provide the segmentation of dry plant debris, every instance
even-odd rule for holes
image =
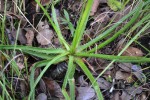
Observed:
[[[18,45],[25,45],[39,47],[49,47],[50,43],[53,47],[58,48],[61,46],[58,37],[55,36],[55,33],[51,26],[48,22],[40,8],[34,0],[24,0],[24,7],[20,8],[24,14],[20,14],[18,10],[12,0],[8,0],[6,15],[6,20],[5,39],[9,38],[7,42],[11,45],[17,44]],[[97,78],[98,84],[104,95],[105,100],[129,100],[133,99],[138,100],[144,100],[150,98],[149,83],[149,68],[149,64],[127,63],[113,63],[101,77]],[[84,37],[81,44],[85,44],[102,33],[105,29],[110,27],[114,24],[118,22],[121,18],[129,13],[133,9],[132,0],[127,6],[123,6],[121,2],[117,0],[94,0],[90,14],[90,18],[86,27]],[[29,75],[33,66],[36,62],[41,60],[40,58],[24,54],[20,51],[18,52],[10,51],[6,51],[4,54],[0,51],[0,69],[7,75],[13,79],[8,78],[8,81],[12,81],[13,85],[15,88],[12,93],[12,95],[15,95],[18,100],[25,99],[28,97],[29,87]],[[64,97],[62,93],[61,88],[63,81],[68,66],[65,62],[54,65],[52,65],[52,69],[48,69],[48,70],[41,80],[36,88],[36,100],[49,100],[47,99],[56,100],[54,99],[64,100]],[[59,2],[55,4],[56,8],[56,14],[58,22],[60,26],[61,31],[66,40],[70,44],[73,37],[71,34],[72,31],[69,28],[66,23],[64,24],[62,19],[64,19],[64,9],[68,12],[71,24],[76,28],[81,11],[81,9],[85,2],[82,2],[82,0],[57,0]],[[92,85],[89,80],[81,70],[78,66],[76,70],[75,81],[75,92],[76,100],[97,100],[96,93],[91,86]],[[101,59],[91,58],[82,58],[95,78],[109,65],[110,61],[105,60]],[[122,35],[115,40],[115,41],[104,48],[100,50],[96,51],[97,53],[114,55],[119,53],[123,49],[127,43],[124,35]],[[133,56],[140,57],[144,56],[148,53],[143,50],[140,46],[133,42],[122,54],[122,56]],[[21,56],[15,58],[16,66],[18,67],[22,77],[19,79],[15,74],[11,76],[10,73],[13,66],[9,65],[11,58],[4,56],[5,54],[8,55],[14,54],[14,56],[21,55]],[[0,0],[0,19],[3,18],[4,10],[4,0]],[[43,6],[50,5],[56,0],[39,0]],[[41,72],[42,68],[37,68],[34,73],[34,78],[37,79]],[[102,40],[87,49],[91,49],[99,44],[103,43],[106,39],[111,37],[112,35],[106,37]],[[123,22],[114,32],[117,32],[124,24]],[[47,10],[50,16],[52,16],[51,10],[49,7]],[[146,35],[146,40],[150,40],[150,36]],[[20,20],[21,20],[19,29],[17,26]],[[13,94],[19,91],[20,93],[19,95]],[[144,35],[138,38],[144,38]],[[150,45],[146,48],[150,49]],[[0,94],[2,89],[0,86]],[[68,88],[66,92],[70,92]],[[10,90],[12,88],[6,87]],[[28,20],[24,19],[25,16]],[[7,69],[5,68],[8,63]],[[144,45],[142,42],[141,40],[141,44]],[[11,90],[9,91],[11,95]],[[150,30],[146,31],[150,32]],[[146,64],[146,68],[144,68]],[[128,20],[125,21],[128,22]]]

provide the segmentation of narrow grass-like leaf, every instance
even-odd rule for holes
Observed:
[[[66,90],[66,89],[63,88],[62,91],[63,96],[64,94],[65,100],[71,100]]]
[[[64,9],[64,13],[66,20],[64,20],[68,25],[69,28],[71,32],[72,36],[74,36],[74,33],[75,29],[73,25],[70,20],[68,12],[65,10]]]
[[[101,40],[107,36],[117,27],[124,21],[131,16],[136,12],[137,12],[140,7],[141,6],[137,6],[137,7],[133,9],[130,13],[123,17],[123,18],[110,28],[108,29],[104,32],[89,42],[83,45],[78,47],[77,51],[79,52],[84,50],[85,49],[89,47],[95,43]],[[141,1],[140,3],[142,3]]]
[[[114,40],[120,35],[124,33],[124,31],[128,29],[131,25],[133,25],[135,21],[136,21],[140,14],[140,12],[143,6],[143,2],[142,1],[139,5],[139,7],[136,12],[128,23],[121,29],[110,38],[100,44],[96,47],[95,47],[88,51],[89,52],[94,52],[94,51],[102,48]]]
[[[103,100],[103,96],[101,92],[98,84],[95,80],[95,79],[87,67],[84,63],[80,58],[76,58],[75,61],[80,67],[84,72],[89,79],[92,84],[93,88],[94,88],[98,98],[98,100]]]
[[[37,57],[44,59],[52,59],[59,54],[48,54],[42,53],[31,51],[23,51],[23,52],[34,56]]]
[[[73,54],[80,43],[82,36],[84,32],[85,28],[86,27],[89,16],[91,9],[91,8],[93,4],[93,0],[87,0],[87,3],[83,13],[80,17],[79,21],[76,28],[73,40],[71,47],[71,51]]]
[[[123,49],[124,50],[120,50],[122,51],[116,56],[120,56],[129,46],[134,40],[138,38],[138,37],[142,32],[146,30],[146,28],[150,27],[149,23],[150,25],[150,22],[146,24],[134,37],[127,43]],[[107,67],[100,73],[96,79],[97,80],[100,76],[104,74],[107,69],[115,62],[116,62],[116,59],[115,59],[111,61],[112,62],[107,65],[109,66],[105,66]],[[128,61],[131,62],[132,62],[132,60]],[[149,62],[150,62],[150,60],[146,61]],[[141,61],[137,62],[137,63],[141,63],[139,62]],[[149,57],[148,59],[150,59]]]
[[[67,21],[70,21],[69,15],[67,11],[64,9],[64,15]]]
[[[73,77],[72,79],[67,80],[69,81],[69,86],[70,88],[69,87],[70,91],[71,100],[75,100],[75,81]]]
[[[145,27],[144,25],[143,28],[130,40],[125,46],[119,54],[120,56],[129,46],[130,45],[138,38],[139,35],[140,37],[141,33],[142,33],[149,28],[150,28],[150,23],[149,21],[146,25],[145,23]],[[150,59],[149,57],[148,59]],[[145,61],[146,61],[146,60],[145,59]]]
[[[68,68],[63,82],[62,88],[62,92],[65,91],[66,91],[66,87],[69,79],[73,78],[75,71],[75,65],[73,64],[73,60],[74,60],[73,56],[69,56]],[[67,100],[66,96],[65,95],[66,100]],[[63,94],[64,94],[64,93],[63,92]],[[72,99],[71,98],[71,100],[72,100]]]
[[[75,72],[75,66],[73,65],[73,60],[74,60],[73,56],[69,56],[68,68],[63,82],[62,88],[66,88],[67,82],[69,78],[71,78],[74,75],[74,72]],[[71,75],[71,72],[73,75]],[[71,75],[71,76],[70,76]]]
[[[35,70],[35,67],[33,67],[33,69],[32,69],[31,79],[30,79],[32,81],[32,83],[30,84],[31,89],[29,94],[29,100],[30,100],[31,97],[32,97],[32,93],[34,93],[34,90],[36,86],[44,74],[50,66],[62,58],[62,57],[66,56],[68,54],[68,52],[67,53],[64,53],[57,56],[49,62],[49,61],[38,77],[35,82],[33,82],[34,80],[33,79],[34,79],[34,72],[33,71]],[[34,83],[34,84],[33,84]]]
[[[54,49],[56,48],[41,48],[29,46],[19,46],[21,45],[17,46],[16,45],[15,49],[25,51],[27,51],[25,50],[30,51],[39,52],[47,54],[54,54],[63,53],[66,51],[60,48]],[[9,49],[14,49],[14,47],[13,45],[0,45],[0,50]]]
[[[2,53],[9,62],[13,67],[11,68],[17,73],[15,74],[20,75],[20,72],[18,67],[15,61],[14,62],[14,58],[12,59],[6,54],[3,52]],[[4,72],[5,68],[1,71]],[[0,52],[1,52],[1,51],[0,50]],[[6,66],[5,65],[5,67],[6,67]]]
[[[59,26],[54,18],[54,23],[52,20],[49,14],[46,9],[42,6],[39,0],[35,0],[40,7],[43,11],[44,13],[47,17],[50,23],[56,32],[60,42],[62,44],[66,47],[67,50],[69,50],[69,48],[70,48],[68,43],[66,42],[61,33],[61,31],[59,27],[57,26]],[[54,12],[53,5],[52,7],[52,11],[53,15],[51,16],[55,16],[57,14]],[[55,13],[55,14],[54,15],[54,13]],[[56,16],[56,18],[57,18],[57,17]]]
[[[74,55],[77,55],[75,56],[86,57],[94,57],[108,60],[115,60],[117,62],[142,62],[140,63],[145,62],[150,62],[150,58],[140,57],[125,56],[121,56],[109,55],[101,54],[87,53],[78,53]]]
[[[13,100],[9,94],[7,90],[5,85],[3,85],[3,84],[0,80],[0,85],[3,91],[5,91],[5,94],[6,98],[4,97],[2,97],[6,99],[7,98],[8,99],[9,97],[9,100]],[[3,98],[2,100],[4,100]]]

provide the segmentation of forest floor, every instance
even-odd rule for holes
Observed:
[[[42,48],[57,48],[62,47],[56,34],[52,26],[49,22],[48,18],[46,17],[41,9],[34,0],[1,0],[0,7],[0,16],[1,24],[0,43],[4,45],[20,45],[37,47]],[[97,78],[97,82],[105,100],[149,100],[150,96],[150,63],[146,63],[114,62],[101,76]],[[1,78],[0,87],[1,98],[6,98],[7,96],[1,97],[7,94],[14,100],[24,100],[28,99],[30,88],[30,81],[29,79],[32,67],[37,61],[41,61],[42,59],[38,57],[22,52],[18,50],[2,50],[0,53],[0,71],[5,78]],[[127,15],[134,9],[140,0],[117,0],[94,0],[94,3],[82,38],[81,45],[88,43],[91,40],[107,30],[117,23],[119,23],[120,19]],[[72,42],[78,21],[78,20],[81,15],[86,0],[39,0],[44,7],[47,7],[47,11],[51,17],[52,13],[51,6],[52,3],[55,8],[56,14],[56,18],[60,27],[62,35],[69,44]],[[67,60],[57,64],[53,64],[46,72],[38,84],[35,89],[35,96],[36,100],[65,100],[61,89],[63,82],[67,69]],[[144,17],[147,13],[141,11],[140,16],[131,26],[115,39],[103,48],[102,48],[94,52],[99,54],[116,55],[121,51],[130,40],[143,28],[144,24],[143,24],[133,31],[130,29]],[[94,90],[90,81],[81,68],[77,66],[74,77],[75,81],[75,96],[76,100],[97,100],[96,92]],[[129,46],[120,56],[137,57],[149,57],[150,51],[150,27],[142,32]],[[88,68],[96,80],[96,78],[111,62],[110,60],[106,60],[90,57],[82,58],[83,62],[88,66]],[[104,38],[88,48],[87,50],[89,50],[104,42],[106,40],[112,37],[112,36],[129,22],[129,18],[120,25],[109,35]],[[20,72],[20,76],[16,75],[11,66],[11,61],[14,60]],[[43,68],[37,68],[35,71],[35,79],[40,74]],[[67,91],[69,94],[69,86],[67,86]],[[111,3],[112,1],[116,1],[116,3]],[[9,56],[8,60],[6,56]],[[149,19],[145,21],[146,23]],[[148,6],[147,9],[150,9]],[[3,26],[3,22],[5,23]]]

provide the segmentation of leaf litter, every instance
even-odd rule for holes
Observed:
[[[54,45],[51,47],[60,47],[59,39],[55,35],[55,33],[51,26],[47,21],[46,17],[39,17],[44,14],[37,5],[34,0],[25,0],[25,9],[27,12],[26,16],[33,25],[37,27],[38,33],[28,24],[26,20],[23,20],[23,16],[19,14],[17,10],[9,6],[13,3],[9,0],[8,7],[8,11],[6,15],[6,20],[8,20],[9,24],[7,22],[6,28],[7,28],[5,33],[8,38],[10,44],[14,46],[15,42],[18,44],[32,46],[41,47],[49,47],[49,45]],[[97,80],[99,87],[102,91],[104,95],[106,100],[129,100],[133,99],[142,100],[147,99],[147,95],[150,91],[144,90],[147,85],[144,85],[147,83],[146,74],[144,70],[142,70],[143,66],[138,64],[128,63],[115,63],[99,78]],[[115,0],[94,0],[94,2],[90,16],[91,16],[85,31],[84,39],[82,40],[82,44],[87,43],[91,39],[101,33],[107,24],[112,21],[117,23],[122,17],[129,13],[132,8],[132,4],[127,4],[124,9],[119,8],[123,5],[119,1]],[[64,76],[66,72],[68,66],[64,62],[53,66],[54,66],[53,70],[50,70],[51,73],[47,72],[40,81],[39,85],[36,89],[36,100],[47,100],[51,99],[52,100],[56,99],[63,100],[64,96],[62,95],[61,88],[63,81]],[[83,6],[83,2],[79,0],[69,0],[63,1],[58,2],[56,9],[58,22],[59,22],[62,33],[67,41],[71,41],[73,30],[69,30],[69,24],[71,25],[72,29],[76,26],[82,6]],[[29,89],[26,88],[29,82],[28,73],[24,71],[29,70],[29,74],[32,66],[35,62],[41,60],[34,57],[26,54],[22,56],[15,59],[17,66],[22,73],[23,76],[26,77],[24,81],[19,81],[14,79],[13,83],[18,86],[16,87],[16,91],[20,90],[22,96],[18,97],[19,98],[27,97]],[[97,100],[96,94],[89,81],[84,75],[84,73],[80,69],[76,71],[77,75],[75,77],[76,83],[75,90],[76,100]],[[92,73],[95,77],[99,75],[106,67],[109,63],[109,61],[105,61],[100,59],[92,58],[86,58],[84,60],[88,66]],[[105,48],[97,52],[99,53],[112,54],[116,53],[117,54],[123,49],[127,41],[122,41],[125,40],[123,35],[120,40],[119,37],[116,41]],[[132,44],[123,52],[122,56],[144,56],[145,52],[136,44]],[[69,19],[70,23],[67,24],[63,22],[65,18],[64,13],[64,9],[69,13]],[[51,3],[51,0],[41,0],[42,5],[45,6]],[[17,34],[16,22],[20,20],[22,20],[18,33]],[[35,71],[35,80],[42,69],[41,67]],[[2,61],[8,62],[2,55],[0,59]],[[9,66],[5,73],[9,73],[11,66]],[[25,64],[25,58],[27,56],[27,63]],[[3,12],[4,9],[0,9],[0,12]],[[50,8],[48,10],[51,15]],[[1,8],[4,6],[1,3]],[[16,80],[19,82],[15,84]],[[109,36],[104,39],[105,41]],[[100,44],[103,41],[99,41]],[[0,66],[3,64],[0,62]],[[65,90],[68,92],[69,94],[69,90]],[[37,25],[34,23],[38,23]]]

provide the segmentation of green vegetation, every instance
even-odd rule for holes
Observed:
[[[51,18],[46,10],[40,3],[38,0],[35,0],[41,8],[48,19],[53,28],[57,34],[60,44],[61,42],[62,48],[42,48],[27,46],[21,46],[17,45],[13,46],[9,45],[5,42],[6,38],[4,37],[5,23],[5,15],[1,20],[1,30],[2,36],[1,41],[0,50],[18,50],[25,53],[44,59],[44,60],[35,63],[33,67],[32,68],[30,76],[30,92],[28,98],[30,100],[34,100],[35,98],[35,88],[42,77],[47,70],[47,69],[51,67],[52,64],[56,64],[64,61],[68,62],[68,67],[62,88],[62,92],[66,100],[75,100],[75,86],[74,77],[76,66],[80,66],[80,67],[88,78],[92,84],[92,85],[96,92],[97,96],[99,100],[103,100],[103,96],[98,85],[98,84],[90,71],[86,65],[83,61],[82,58],[87,57],[92,57],[104,59],[112,61],[99,76],[100,77],[109,67],[113,62],[136,62],[141,63],[146,62],[150,62],[150,58],[142,57],[135,57],[121,56],[122,53],[128,48],[130,44],[137,40],[137,39],[144,31],[150,27],[150,15],[146,13],[149,8],[150,2],[150,1],[144,2],[141,0],[138,3],[132,11],[121,19],[118,23],[115,24],[95,38],[83,45],[81,45],[82,36],[83,36],[86,27],[90,12],[92,6],[93,0],[87,0],[85,8],[83,8],[83,12],[82,12],[77,24],[77,26],[74,31],[74,29],[69,19],[67,12],[65,10],[64,12],[66,19],[66,21],[73,35],[73,40],[71,44],[66,41],[61,33],[61,30],[58,23],[55,10],[54,5],[51,5],[52,13],[52,18]],[[103,48],[110,43],[115,40],[118,36],[135,31],[135,30],[140,27],[141,28],[139,32],[138,31],[132,39],[128,42],[123,50],[117,55],[109,55],[93,53],[100,49]],[[1,77],[3,77],[0,82],[0,85],[3,89],[3,95],[1,96],[0,97],[4,99],[4,97],[9,98],[7,99],[12,100],[13,97],[11,97],[6,89],[6,80],[4,73],[1,73]],[[90,51],[88,48],[111,34],[113,36],[111,37],[102,43],[97,46],[93,47]],[[15,72],[11,72],[14,74],[16,72],[18,76],[22,75],[17,67],[14,60],[10,63],[13,67]],[[36,68],[38,68],[39,67],[44,67],[40,74],[36,80],[34,78],[34,73]],[[128,19],[129,20],[119,31],[115,32],[114,30],[125,21]],[[67,84],[69,84],[70,90],[70,95],[66,92],[66,88]],[[4,51],[0,52],[9,60],[10,58]],[[136,22],[140,17],[140,21]],[[10,84],[10,89],[11,87],[11,82]]]

